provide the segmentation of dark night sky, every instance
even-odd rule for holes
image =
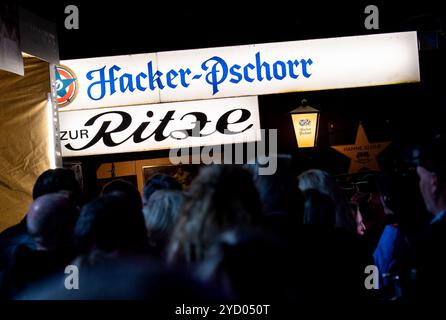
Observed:
[[[62,59],[162,51],[167,50],[182,49],[307,39],[372,33],[364,28],[364,7],[371,2],[332,1],[292,1],[288,0],[262,1],[183,1],[178,4],[173,1],[123,1],[119,2],[105,1],[47,1],[18,1],[25,7],[46,19],[57,23],[59,36],[60,54]],[[389,1],[374,2],[380,11],[380,32],[410,30],[431,27],[436,21],[436,17],[445,17],[438,5],[429,5],[425,0],[421,3]],[[80,30],[65,30],[64,25],[64,7],[70,4],[78,5],[80,15]]]

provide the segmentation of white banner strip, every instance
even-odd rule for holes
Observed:
[[[234,98],[218,99],[136,106],[118,107],[63,112],[59,113],[60,123],[60,139],[63,157],[133,152],[202,146],[260,141],[260,124],[257,97]]]
[[[129,105],[268,94],[297,91],[308,91],[416,82],[420,80],[417,42],[416,32],[394,33],[275,43],[166,52],[99,58],[62,61],[58,74],[58,99],[61,111],[124,105]]]

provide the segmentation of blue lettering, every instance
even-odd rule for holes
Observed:
[[[244,80],[251,84],[256,80],[260,82],[265,80],[270,81],[273,79],[282,80],[288,77],[296,80],[301,74],[306,78],[311,77],[310,66],[314,63],[311,58],[306,59],[282,61],[278,60],[269,63],[262,61],[260,52],[255,53],[255,61],[242,65],[237,64],[229,65],[225,60],[218,56],[214,56],[205,61],[201,64],[201,68],[205,73],[195,73],[194,76],[189,68],[169,69],[164,73],[156,69],[151,60],[147,64],[147,72],[141,72],[135,75],[128,73],[124,73],[119,76],[120,66],[114,65],[107,70],[107,66],[87,72],[86,77],[91,83],[86,90],[89,98],[96,101],[102,99],[107,95],[113,95],[117,90],[118,85],[121,93],[132,92],[136,89],[140,91],[145,91],[149,88],[153,91],[158,89],[161,90],[167,87],[173,89],[177,88],[179,85],[185,88],[189,87],[191,80],[204,78],[207,84],[212,85],[212,95],[217,94],[220,90],[220,86],[226,81],[237,84]],[[119,77],[119,83],[117,83]]]
[[[272,78],[270,74],[270,68],[269,64],[265,62],[261,63],[260,56],[260,52],[257,52],[255,56],[256,63],[257,77],[258,80],[261,81],[263,80],[262,72],[262,68],[264,68],[265,72],[265,76],[268,81],[272,80]]]
[[[142,72],[140,73],[136,76],[136,85],[137,89],[141,91],[145,91],[147,88],[148,87],[143,87],[141,84],[141,78],[147,79],[147,75]]]
[[[163,89],[165,87],[164,86],[160,79],[163,74],[162,72],[158,71],[157,70],[154,74],[153,71],[152,61],[151,60],[148,64],[148,76],[149,86],[151,90],[156,90],[155,81],[158,86],[159,89]]]
[[[218,86],[220,84],[226,80],[228,72],[228,67],[225,61],[219,57],[215,56],[211,58],[205,61],[201,66],[201,68],[205,71],[206,71],[210,68],[207,66],[208,62],[215,62],[212,66],[211,71],[207,74],[205,78],[207,83],[213,86],[213,95],[214,95],[219,91]],[[217,78],[219,71],[221,76],[218,79],[218,76]],[[220,67],[221,68],[221,72],[217,69]]]
[[[113,95],[116,91],[115,86],[115,82],[117,79],[114,75],[114,71],[118,71],[122,69],[114,64],[109,70],[109,78],[108,82],[110,83],[110,95]]]
[[[186,75],[190,75],[191,74],[191,70],[188,68],[186,69],[180,69],[179,71],[180,75],[181,85],[185,88],[187,88],[189,85],[190,84],[186,82]]]
[[[253,65],[250,63],[246,65],[245,66],[243,69],[244,73],[244,77],[246,81],[251,82],[255,81],[254,80],[254,78],[249,77],[248,70],[249,69],[253,70],[255,69],[254,65]]]
[[[235,84],[239,83],[242,79],[243,78],[241,73],[235,70],[240,70],[242,66],[235,64],[230,69],[231,76],[232,75],[236,77],[236,79],[232,78],[231,77],[230,82],[235,83]]]
[[[302,73],[305,78],[309,78],[311,75],[311,73],[308,73],[307,70],[307,64],[310,65],[314,64],[313,63],[312,59],[310,58],[307,60],[301,59],[300,64],[301,62],[302,68]]]
[[[289,59],[287,63],[289,67],[289,73],[291,78],[296,79],[298,78],[298,75],[293,72],[293,65],[297,67],[299,64],[300,63],[296,60],[294,60],[294,62],[290,60]]]
[[[99,80],[94,82],[90,85],[89,86],[87,90],[87,93],[90,99],[95,100],[100,100],[104,97],[106,92],[105,83],[107,82],[105,79],[105,66],[101,68],[89,71],[86,76],[88,80],[93,80],[94,76],[92,75],[95,73],[99,73]],[[99,96],[95,97],[93,95],[91,90],[99,84],[100,92]]]
[[[120,80],[120,91],[124,93],[124,92],[128,90],[132,93],[135,89],[133,85],[133,79],[131,74],[126,73],[122,75],[119,80]],[[124,80],[127,79],[127,81]]]
[[[285,78],[286,76],[286,66],[284,62],[280,61],[276,61],[273,66],[273,70],[274,76],[276,79],[281,80]],[[280,73],[282,74],[279,74],[278,66],[280,66],[281,71]]]
[[[177,84],[173,84],[172,81],[174,79],[178,76],[178,73],[174,70],[170,70],[166,75],[166,84],[171,88],[176,88],[177,86]]]

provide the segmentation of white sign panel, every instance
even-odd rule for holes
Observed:
[[[60,112],[60,137],[62,148],[62,155],[66,157],[156,150],[248,142],[260,141],[260,124],[257,97],[242,97],[219,99],[135,106],[105,108],[86,110]]]
[[[56,67],[56,71],[57,101],[61,110],[74,110],[99,107],[159,103],[160,101],[158,88],[149,86],[147,77],[157,71],[157,61],[156,54],[139,54],[133,55],[61,61],[61,66]]]
[[[63,110],[72,110],[101,107],[204,99],[267,94],[297,91],[308,91],[381,85],[420,81],[417,41],[416,32],[395,33],[275,43],[165,52],[101,58],[62,61],[57,70],[58,78],[58,102]]]
[[[196,97],[205,98],[268,94],[299,91],[313,91],[318,90],[369,86],[419,81],[418,49],[416,32],[385,34],[277,43],[243,46],[158,53],[159,70],[178,70],[184,67],[186,61],[191,73],[197,80],[191,81],[187,87],[179,85],[175,88],[166,87],[161,91],[161,101],[189,100]]]

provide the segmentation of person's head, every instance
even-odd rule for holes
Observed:
[[[402,174],[381,173],[376,181],[381,203],[384,209],[386,216],[387,223],[397,224],[400,229],[404,231],[406,235],[416,235],[425,222],[430,219],[430,215],[426,213],[426,208],[420,190],[416,172],[410,171]]]
[[[250,171],[253,177],[254,182],[259,194],[262,204],[264,212],[268,214],[276,212],[289,213],[295,215],[300,215],[302,208],[301,193],[296,184],[297,176],[293,174],[293,170],[290,155],[280,154],[277,157],[277,166],[275,171],[273,174],[265,175],[260,175],[260,169],[265,160],[261,159],[254,164],[249,164],[246,166]]]
[[[304,216],[303,223],[306,224],[326,226],[331,227],[335,227],[336,221],[336,211],[334,203],[330,197],[314,189],[309,189],[304,192]]]
[[[73,232],[76,221],[78,217],[78,210],[76,204],[70,200],[69,196],[65,193],[51,193],[38,197],[31,205],[26,216],[26,220],[28,233],[32,236],[38,248],[42,250],[57,249],[64,247],[70,246],[72,243]]]
[[[145,183],[143,190],[143,204],[145,205],[149,200],[151,196],[155,191],[167,189],[168,190],[182,190],[182,185],[173,177],[167,174],[162,173],[158,173],[151,176]]]
[[[362,192],[358,191],[352,197],[350,201],[352,209],[352,214],[355,222],[356,228],[356,233],[360,235],[365,235],[366,231],[370,225],[370,223],[367,227],[366,219],[364,218],[368,218],[367,222],[370,222],[372,214],[371,215],[370,204],[371,194],[366,192]]]
[[[145,223],[148,234],[150,245],[163,251],[168,242],[181,210],[184,200],[184,196],[182,192],[177,190],[158,190],[152,194],[149,200],[143,208]]]
[[[123,193],[127,197],[128,201],[130,201],[135,205],[142,208],[142,203],[141,196],[137,188],[131,183],[125,180],[121,179],[116,179],[109,182],[102,188],[101,195],[112,194],[110,193],[118,192]]]
[[[80,204],[82,200],[81,189],[73,171],[69,169],[63,168],[57,168],[55,169],[49,169],[42,173],[37,179],[33,187],[32,195],[34,200],[41,196],[46,194],[58,192],[63,190],[67,191],[70,195],[71,199],[78,204]]]
[[[215,165],[204,167],[193,181],[186,195],[186,200],[176,228],[172,237],[169,253],[169,261],[178,258],[183,258],[190,262],[201,260],[209,246],[220,233],[230,228],[256,224],[261,218],[261,205],[257,190],[254,185],[251,174],[245,169],[240,166],[230,165]]]
[[[293,287],[294,266],[292,264],[292,255],[285,243],[271,234],[256,228],[239,228],[228,230],[219,235],[206,254],[203,261],[198,266],[196,270],[197,277],[205,282],[214,284],[223,292],[225,297],[232,299],[287,299]]]
[[[446,209],[446,137],[443,135],[438,135],[428,144],[422,149],[418,159],[417,172],[419,179],[419,185],[422,196],[428,211],[435,215]]]
[[[401,206],[404,200],[405,195],[402,193],[404,186],[402,183],[402,179],[398,175],[390,173],[382,173],[376,178],[376,183],[379,195],[380,203],[382,204],[384,212],[388,217],[399,215],[401,211]]]
[[[299,189],[303,192],[310,189],[314,189],[331,198],[335,206],[335,210],[336,214],[335,219],[335,226],[344,228],[353,232],[355,232],[355,224],[352,217],[350,205],[346,196],[333,177],[330,176],[327,172],[316,169],[312,169],[306,171],[299,175],[298,180]]]
[[[82,209],[75,228],[75,239],[81,253],[87,253],[94,249],[105,252],[139,252],[146,249],[147,241],[147,235],[141,208],[136,202],[128,201],[128,196],[123,193],[115,191],[115,192],[103,195],[86,204]]]

